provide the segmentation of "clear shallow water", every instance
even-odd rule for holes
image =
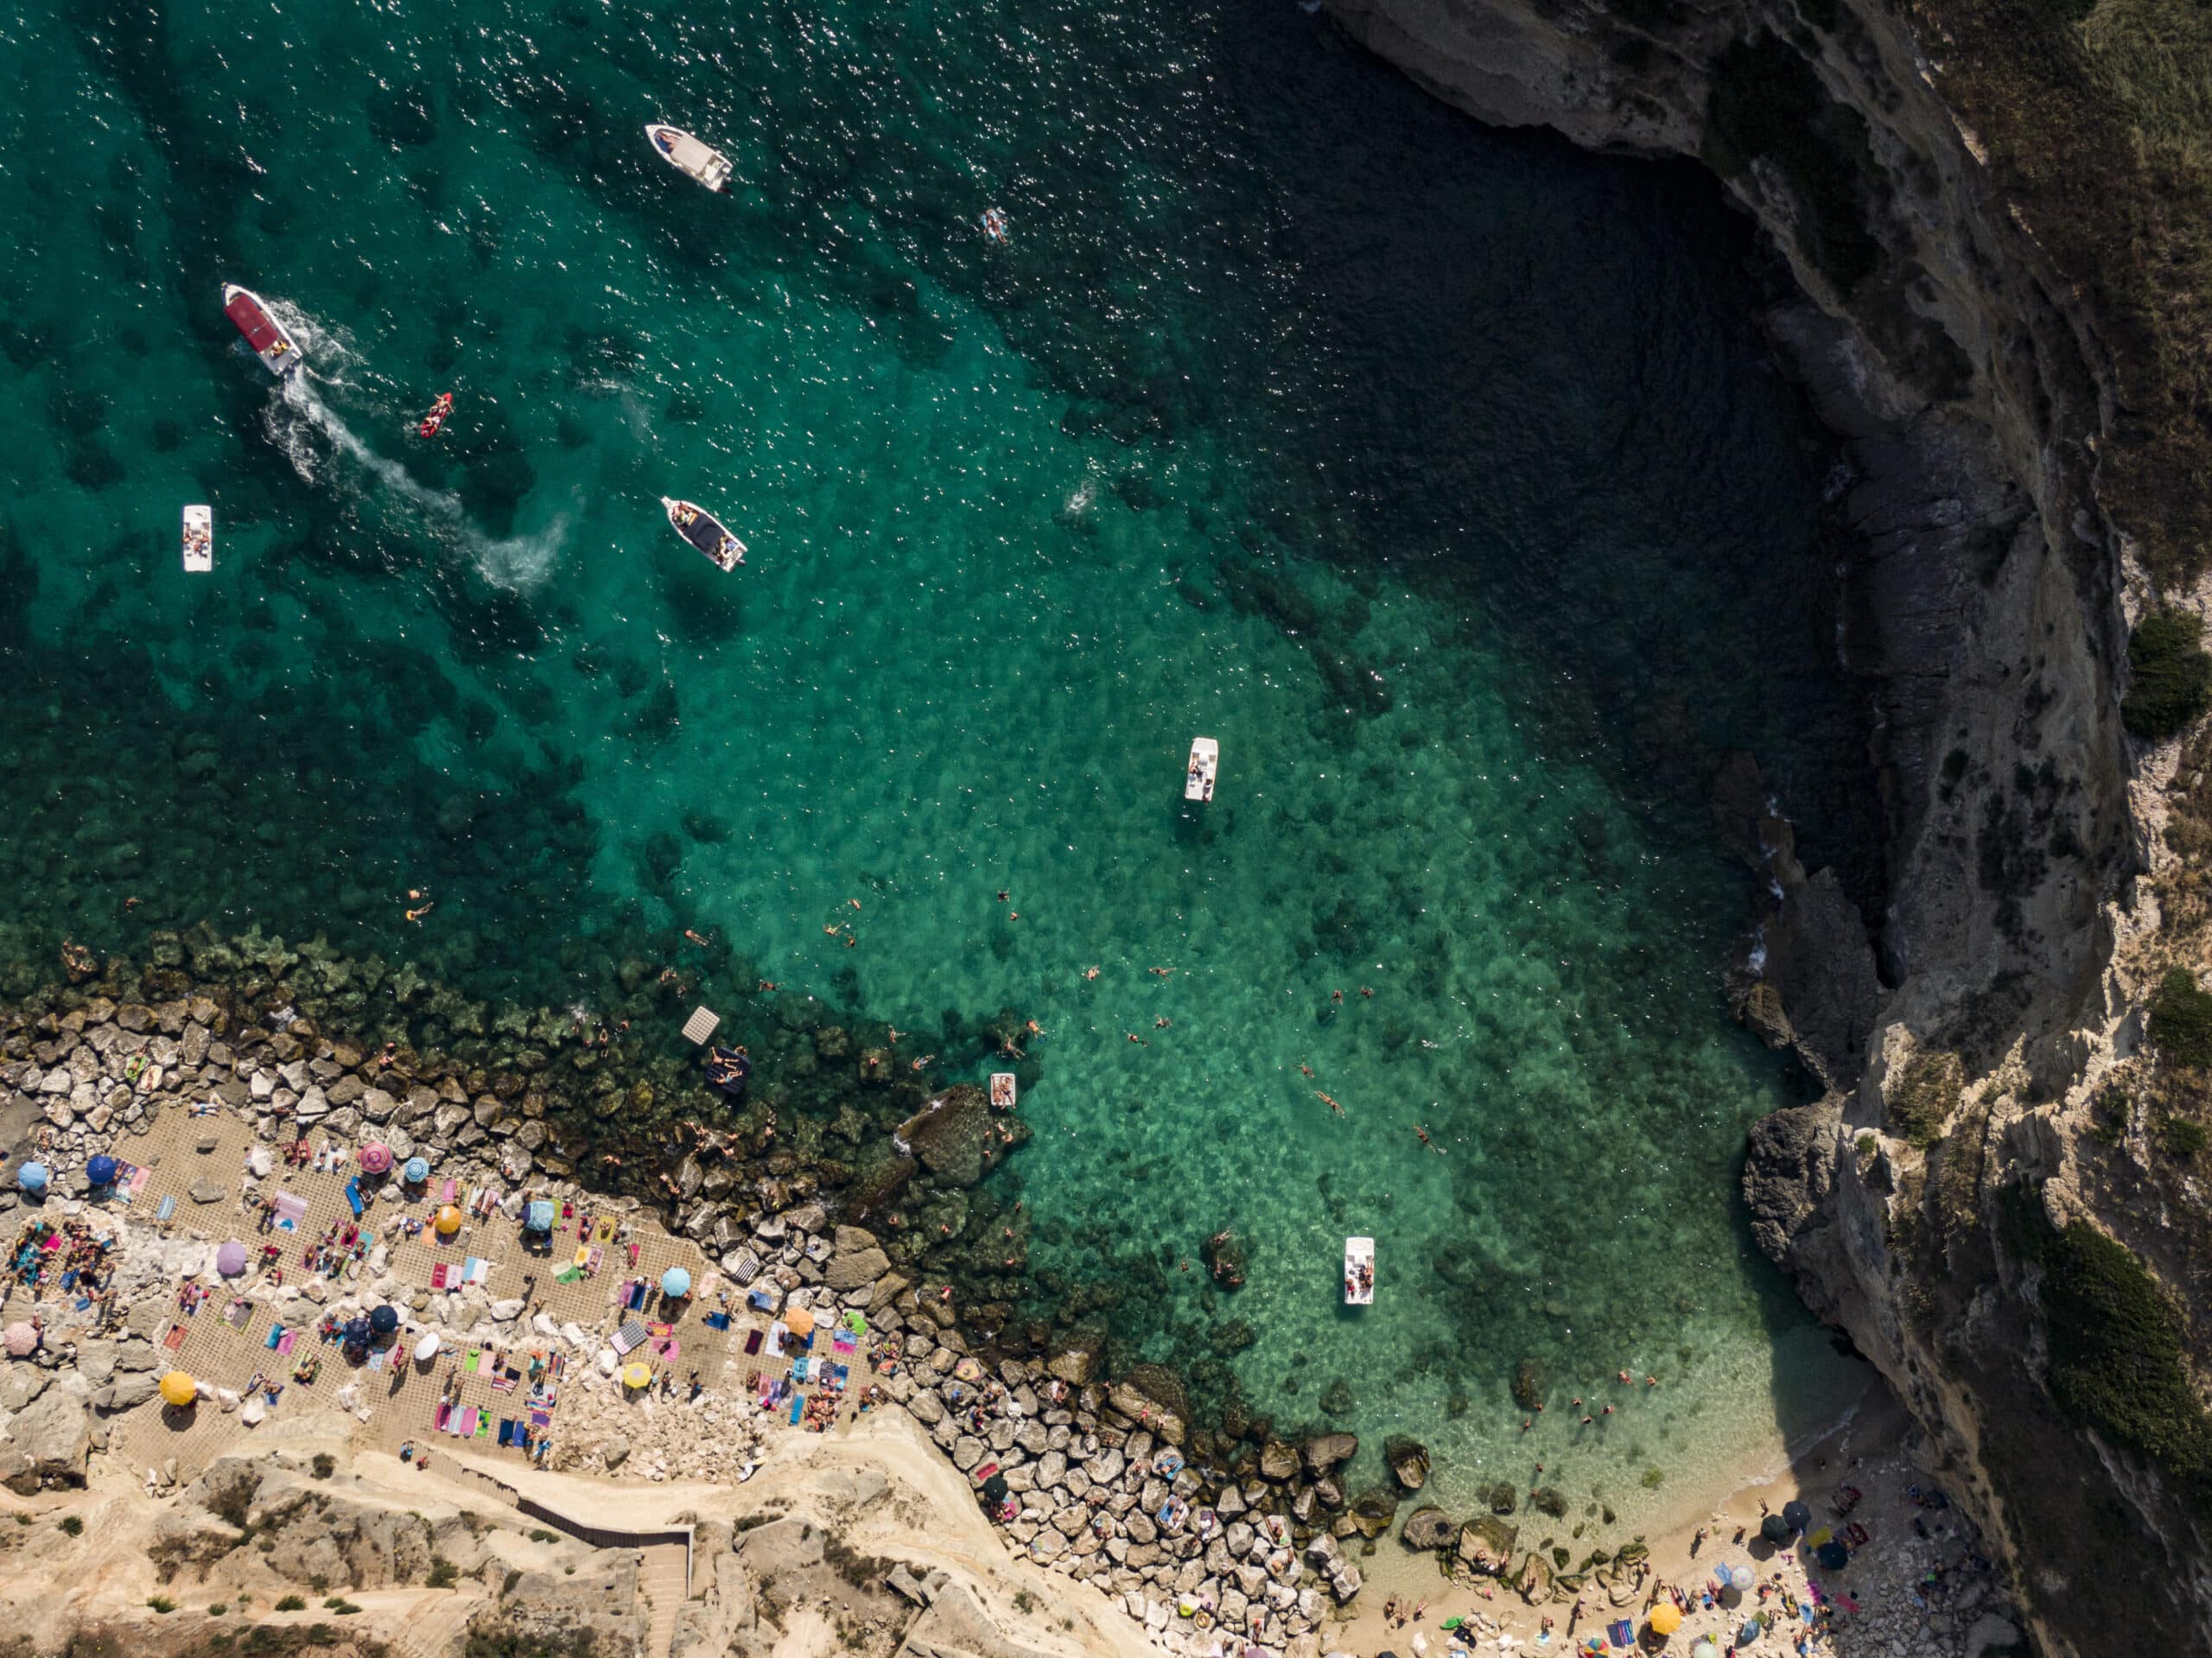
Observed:
[[[1024,1108],[1039,1135],[1008,1172],[1034,1217],[1029,1263],[1051,1287],[1109,1310],[1125,1351],[1181,1363],[1281,1419],[1426,1436],[1447,1500],[1541,1460],[1568,1494],[1638,1512],[1643,1473],[1732,1443],[1747,1421],[1816,1418],[1837,1372],[1744,1236],[1733,1184],[1744,1125],[1789,1096],[1780,1068],[1727,1024],[1719,980],[1745,880],[1708,842],[1701,785],[1725,749],[1751,749],[1820,854],[1850,861],[1863,733],[1824,667],[1815,519],[1826,454],[1739,320],[1753,300],[1746,233],[1694,179],[1486,135],[1448,116],[1289,4],[617,9],[464,3],[350,10],[17,9],[0,45],[41,72],[0,114],[0,256],[18,291],[0,346],[4,776],[16,808],[0,954],[48,960],[61,931],[111,947],[203,915],[418,957],[474,985],[559,1003],[652,928],[721,927],[765,976],[930,1038],[945,1009],[1015,1006],[1044,1027]],[[288,397],[243,353],[219,308],[222,280],[253,285],[297,321],[315,373]],[[741,187],[718,200],[653,160],[639,130],[654,118],[689,124],[733,154]],[[754,549],[724,579],[666,533],[661,493],[714,505]],[[1346,1231],[1381,1239],[1379,1305],[1356,1318],[1337,1306],[1335,1261]],[[1198,1245],[1231,1223],[1252,1242],[1250,1284],[1232,1298],[1205,1286]],[[1220,797],[1195,816],[1179,800],[1184,751],[1198,731],[1223,744]],[[176,505],[215,503],[216,575],[177,572]],[[1544,1425],[1523,1439],[1506,1386],[1524,1356],[1557,1381]],[[411,424],[449,387],[458,411],[435,444]],[[991,203],[1011,215],[1011,245],[985,247],[974,220]],[[1590,1391],[1622,1408],[1585,1431],[1565,1400]],[[439,907],[415,931],[397,913],[416,884]]]

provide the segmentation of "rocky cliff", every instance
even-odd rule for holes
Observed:
[[[2158,923],[2140,875],[2164,855],[2119,716],[2128,596],[2144,585],[2131,536],[2156,526],[2114,524],[2105,474],[2140,384],[2117,367],[2114,321],[2081,270],[2060,268],[2015,184],[2037,161],[1992,151],[1961,113],[1942,61],[1955,42],[1942,17],[1846,0],[1328,0],[1347,29],[1440,96],[1490,123],[1549,127],[1592,149],[1699,158],[1765,229],[1801,293],[1764,319],[1777,351],[1846,443],[1855,471],[1833,500],[1838,655],[1874,705],[1887,831],[1885,889],[1878,906],[1850,902],[1832,873],[1802,867],[1786,814],[1743,756],[1716,780],[1713,810],[1723,835],[1770,879],[1736,981],[1745,1018],[1772,1044],[1792,1043],[1829,1085],[1825,1101],[1760,1124],[1746,1180],[1761,1245],[1792,1271],[1809,1305],[1845,1329],[1947,1450],[1967,1500],[2002,1539],[2044,1648],[2089,1658],[2212,1626],[2212,1578],[2200,1528],[2208,1489],[2194,1274],[2202,1192],[2160,1156],[2126,1100],[2155,1094],[2162,1127],[2187,1118],[2140,1056],[2133,990]]]

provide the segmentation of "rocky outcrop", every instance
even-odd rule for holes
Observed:
[[[2087,290],[2053,274],[2033,232],[2002,193],[2003,173],[1944,100],[1942,39],[1915,37],[1913,12],[1847,0],[1817,7],[1749,0],[1689,6],[1560,0],[1325,0],[1352,35],[1447,100],[1490,122],[1549,127],[1592,149],[1697,157],[1763,226],[1801,294],[1764,318],[1777,353],[1847,448],[1830,505],[1838,657],[1875,709],[1874,772],[1887,827],[1879,888],[1860,891],[1799,857],[1800,839],[1752,756],[1734,756],[1713,781],[1714,824],[1758,877],[1758,911],[1732,978],[1743,1020],[1768,1044],[1794,1045],[1829,1096],[1758,1125],[1745,1181],[1755,1234],[1817,1312],[1843,1326],[1954,1461],[1965,1499],[2008,1547],[2046,1651],[2079,1655],[2171,1643],[2212,1623],[2212,1575],[2187,1483],[2057,1409],[2050,1378],[2048,1280],[2025,1243],[2075,1220],[2124,1240],[2202,1328],[2190,1198],[2144,1202],[2082,1134],[2113,1063],[2139,1039],[2113,950],[2145,924],[2125,884],[2144,855],[2128,792],[2133,759],[2116,715],[2126,545],[2096,496],[2100,447],[2123,417],[2103,327]],[[2095,1585],[2115,1576],[2143,1591],[2111,1596]]]

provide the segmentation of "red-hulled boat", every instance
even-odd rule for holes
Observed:
[[[263,301],[255,293],[237,285],[226,284],[224,289],[225,312],[270,371],[281,378],[293,372],[302,359],[297,346]]]
[[[429,438],[436,435],[453,408],[454,394],[449,391],[440,394],[429,412],[419,424],[418,433],[421,437]]]

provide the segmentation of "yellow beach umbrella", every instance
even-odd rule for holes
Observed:
[[[435,1221],[435,1229],[441,1236],[450,1237],[461,1229],[463,1218],[460,1208],[448,1204],[438,1210]]]
[[[652,1377],[651,1368],[644,1362],[632,1362],[622,1369],[621,1378],[626,1388],[640,1390],[649,1385]]]
[[[1682,1615],[1679,1609],[1669,1602],[1663,1602],[1654,1609],[1649,1620],[1650,1628],[1661,1636],[1669,1636],[1678,1630],[1682,1620]]]
[[[789,1307],[785,1315],[787,1326],[794,1335],[802,1337],[810,1335],[815,1326],[815,1318],[810,1309],[803,1305]]]
[[[181,1407],[191,1405],[196,1399],[197,1385],[194,1378],[188,1373],[173,1369],[162,1378],[159,1386],[160,1394],[168,1405]]]

